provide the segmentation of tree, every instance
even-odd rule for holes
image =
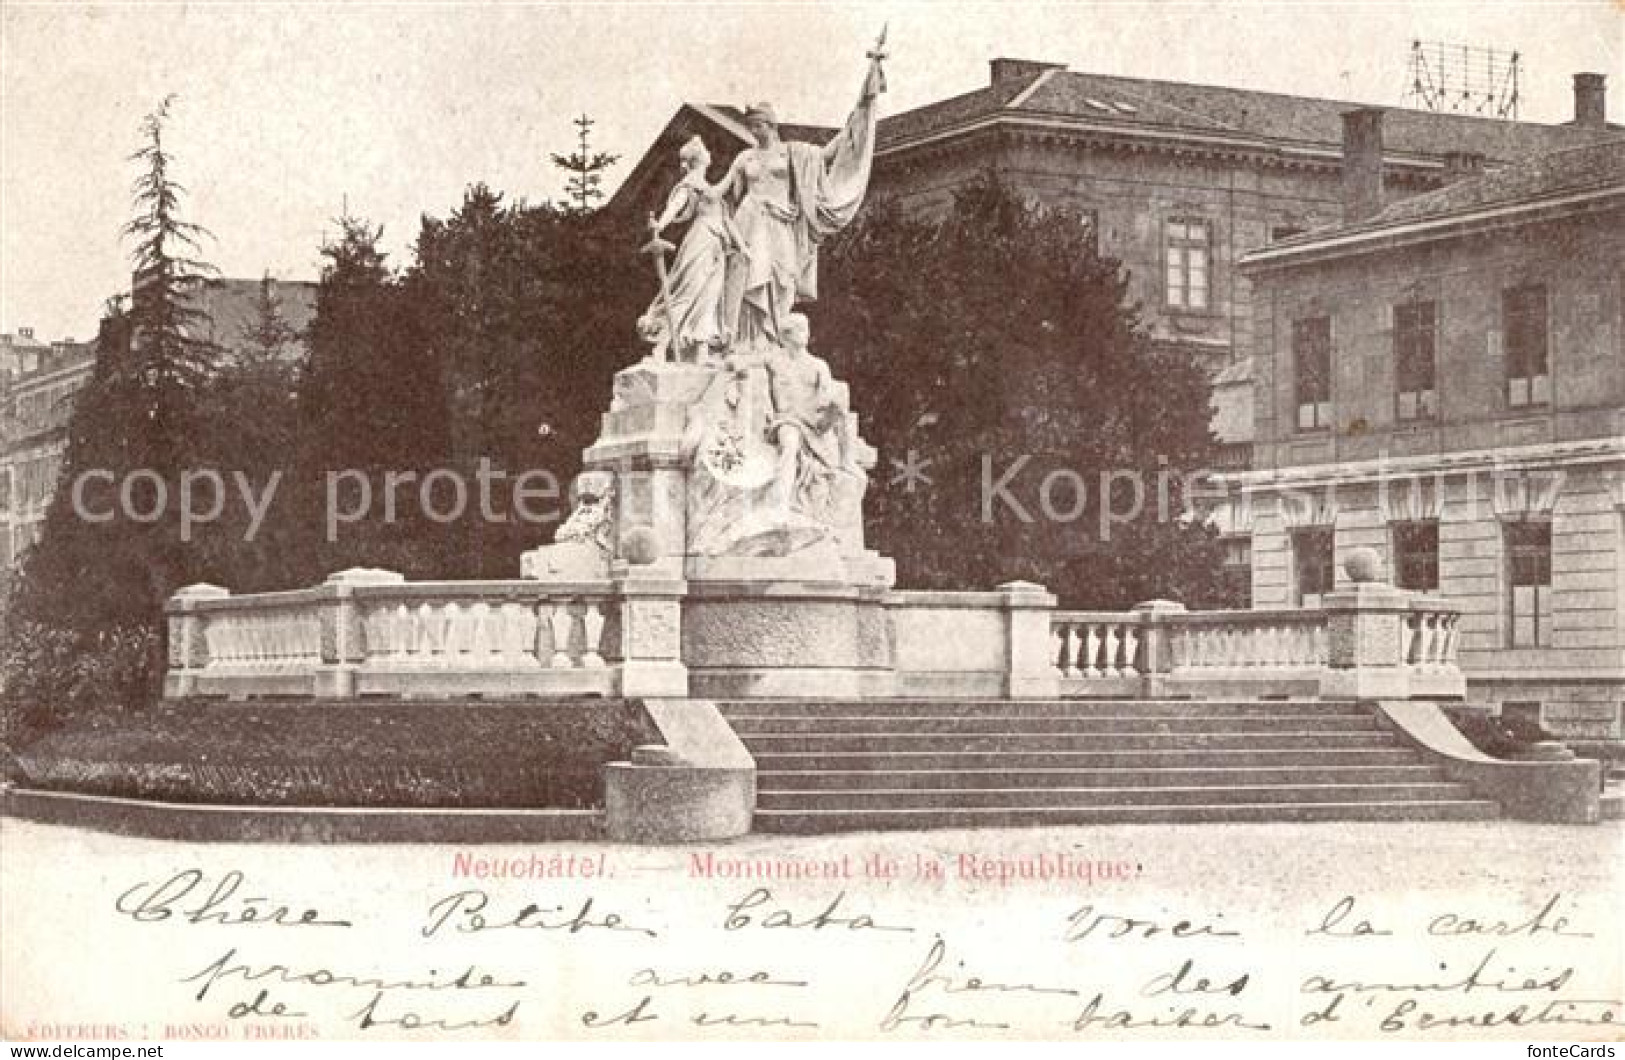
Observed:
[[[297,386],[302,363],[299,331],[285,320],[273,282],[267,274],[261,280],[253,316],[241,324],[228,361],[214,376],[207,389],[204,403],[209,412],[208,427],[200,439],[199,466],[218,472],[233,494],[246,482],[257,491],[271,491],[274,499],[293,470],[298,438]],[[276,529],[287,524],[272,521],[265,525],[243,504],[222,503],[217,517],[193,530],[190,559],[208,572],[207,580],[245,592],[283,588],[290,541]],[[200,501],[207,509],[212,497]]]
[[[578,469],[580,450],[591,442],[615,371],[635,357],[633,322],[648,297],[649,278],[641,275],[630,235],[604,214],[566,214],[551,206],[509,205],[485,184],[469,187],[460,207],[445,219],[425,218],[416,245],[416,260],[404,280],[423,335],[443,373],[452,464],[466,476],[473,476],[481,459],[509,476],[545,469],[563,488]],[[460,576],[511,577],[520,552],[546,539],[549,529],[517,520],[505,504],[498,521],[472,515],[461,522],[456,553]]]
[[[553,163],[570,174],[566,184],[567,198],[560,206],[568,212],[582,214],[592,211],[604,198],[601,182],[603,172],[619,160],[619,155],[591,151],[589,147],[590,130],[595,123],[588,115],[583,114],[572,122],[578,127],[579,148],[570,155],[552,154]]]
[[[279,506],[273,532],[283,544],[283,587],[307,584],[345,567],[360,565],[391,567],[416,578],[434,576],[441,568],[433,536],[408,504],[394,520],[369,503],[364,519],[341,526],[330,521],[329,482],[357,487],[339,498],[347,508],[379,496],[361,497],[359,480],[378,487],[389,472],[424,474],[445,461],[445,407],[439,369],[423,337],[417,310],[402,289],[379,246],[383,230],[349,214],[338,219],[340,238],[321,249],[325,260],[317,292],[316,313],[308,331],[309,359],[298,381],[297,440],[289,504]]]
[[[96,364],[70,421],[64,462],[40,543],[29,551],[13,596],[4,667],[7,693],[35,711],[63,711],[95,700],[137,707],[157,691],[163,668],[162,606],[171,592],[199,575],[198,558],[182,539],[175,500],[183,473],[196,462],[208,424],[207,392],[214,376],[219,351],[198,337],[205,319],[192,297],[197,284],[215,270],[197,256],[205,230],[180,216],[184,189],[173,177],[174,160],[165,139],[173,95],[144,117],[139,148],[129,157],[141,167],[132,189],[134,216],[122,231],[131,240],[135,279],[127,308],[122,297],[110,299],[98,332]]]
[[[175,97],[172,93],[142,121],[143,144],[129,157],[143,166],[132,187],[136,215],[122,230],[134,243],[131,253],[135,273],[129,318],[130,346],[114,364],[145,419],[146,428],[137,434],[151,458],[166,464],[183,452],[198,409],[195,396],[212,376],[220,355],[217,346],[196,336],[206,316],[195,304],[194,293],[202,280],[218,271],[196,256],[207,230],[178,216],[185,189],[172,176],[173,158],[163,140]]]
[[[288,323],[282,314],[281,303],[270,275],[266,273],[261,280],[253,319],[243,324],[240,329],[237,361],[239,367],[254,369],[276,366],[287,367],[289,351],[298,338],[298,330]]]
[[[1030,203],[992,176],[962,190],[945,216],[924,220],[879,205],[831,247],[823,268],[824,291],[811,308],[815,345],[848,380],[867,435],[883,455],[865,504],[872,545],[898,559],[900,583],[963,590],[1021,577],[1045,584],[1073,606],[1122,607],[1157,596],[1173,596],[1200,607],[1221,599],[1221,553],[1212,531],[1183,517],[1186,477],[1212,465],[1215,443],[1208,428],[1206,375],[1188,357],[1148,341],[1117,263],[1098,256],[1078,216]],[[929,483],[899,472],[911,455]]]

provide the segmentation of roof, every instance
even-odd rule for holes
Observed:
[[[1014,78],[959,96],[881,120],[879,150],[994,116],[1068,118],[1106,126],[1155,127],[1192,133],[1238,135],[1270,142],[1341,147],[1343,112],[1372,104],[1225,87],[1093,74],[1058,69],[1035,70],[1030,77]],[[1544,124],[1394,107],[1385,109],[1383,132],[1388,153],[1439,156],[1453,152],[1475,152],[1492,160],[1503,161],[1625,135],[1625,126],[1594,128],[1568,124]]]
[[[1372,104],[1209,85],[1200,85],[1069,71],[1056,64],[996,58],[991,84],[879,120],[876,151],[883,155],[932,137],[947,135],[990,121],[1059,122],[1136,134],[1235,138],[1269,148],[1311,150],[1333,161],[1341,155],[1344,112]],[[1450,153],[1476,153],[1495,165],[1575,146],[1625,138],[1625,125],[1590,127],[1571,124],[1545,124],[1393,107],[1384,109],[1383,135],[1386,156],[1437,160]],[[642,195],[651,180],[676,176],[676,146],[695,132],[705,135],[720,162],[751,140],[740,107],[690,102],[681,106],[611,199],[614,208]],[[785,138],[824,143],[835,133],[831,128],[785,123],[780,128]],[[721,129],[731,143],[715,143],[712,133]]]
[[[1484,175],[1462,181],[1428,193],[1394,202],[1356,227],[1378,227],[1396,222],[1433,218],[1502,204],[1529,203],[1578,192],[1615,186],[1625,187],[1625,138],[1614,141],[1571,147],[1528,158]]]
[[[1368,239],[1381,237],[1398,228],[1410,229],[1433,222],[1453,222],[1491,211],[1498,215],[1524,208],[1560,207],[1590,193],[1625,192],[1625,138],[1571,147],[1524,159],[1483,175],[1465,179],[1430,192],[1395,201],[1368,218],[1309,231],[1242,256],[1243,265],[1296,257],[1299,252],[1320,251],[1330,243],[1366,245]]]

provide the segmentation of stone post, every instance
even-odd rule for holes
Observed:
[[[1041,585],[1023,581],[1012,581],[997,586],[1002,598],[1000,605],[1006,616],[1006,670],[1005,695],[1012,699],[1053,699],[1059,696],[1059,678],[1051,656],[1051,619],[1058,599]]]
[[[621,696],[632,698],[680,698],[688,696],[688,672],[682,660],[682,603],[688,586],[682,578],[672,576],[666,564],[660,531],[645,526],[629,530],[618,543],[622,558],[612,565],[612,578],[621,598]]]
[[[351,699],[357,696],[356,675],[366,658],[365,639],[361,614],[354,597],[356,586],[404,584],[404,574],[383,569],[351,568],[330,575],[321,588],[317,606],[321,623],[321,645],[322,663],[314,675],[312,693],[319,698]]]
[[[231,594],[228,589],[205,583],[199,583],[182,588],[172,595],[166,604],[168,648],[168,668],[164,682],[165,698],[184,698],[198,694],[197,679],[208,663],[208,649],[205,631],[206,619],[196,610],[199,602],[229,598]]]
[[[687,583],[680,579],[638,573],[635,567],[627,576],[615,580],[621,599],[622,652],[621,695],[630,698],[660,697],[679,698],[688,696],[688,672],[682,660],[682,602]]]
[[[1320,684],[1320,698],[1329,700],[1408,699],[1410,695],[1409,671],[1404,658],[1404,622],[1409,610],[1409,594],[1381,581],[1381,561],[1374,549],[1358,548],[1350,551],[1343,566],[1352,585],[1325,596],[1323,606],[1327,616],[1328,662]]]
[[[1159,599],[1136,604],[1132,610],[1140,617],[1140,629],[1142,640],[1142,697],[1155,698],[1168,694],[1173,662],[1171,646],[1172,624],[1188,611],[1182,603]]]

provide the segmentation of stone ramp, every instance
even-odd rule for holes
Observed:
[[[859,830],[1140,822],[1403,820],[1476,820],[1501,816],[1497,803],[1476,797],[1388,730],[1371,711],[1357,705],[1307,701],[744,701],[720,703],[721,711],[758,762],[755,831],[817,834]]]

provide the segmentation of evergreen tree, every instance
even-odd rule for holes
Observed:
[[[133,187],[134,218],[124,227],[136,272],[131,299],[110,298],[96,340],[97,358],[89,380],[74,405],[63,466],[39,544],[28,552],[11,601],[11,621],[3,664],[7,699],[39,718],[94,702],[138,706],[157,692],[164,664],[162,606],[173,590],[200,577],[198,558],[181,538],[176,500],[182,473],[196,465],[208,424],[207,392],[215,373],[218,350],[197,337],[206,322],[193,297],[197,286],[214,269],[197,257],[204,230],[180,216],[184,189],[173,177],[174,160],[164,139],[174,99],[171,95],[142,121],[140,148],[130,157],[142,167]]]
[[[282,314],[281,303],[271,276],[267,272],[262,278],[256,300],[254,318],[241,326],[237,351],[238,366],[251,369],[287,363],[291,348],[298,338],[298,330],[288,323]]]
[[[648,279],[639,275],[630,237],[601,214],[567,215],[550,206],[507,205],[485,185],[473,185],[458,210],[445,219],[425,218],[416,245],[416,261],[404,280],[422,335],[442,371],[452,463],[471,483],[482,458],[511,481],[529,470],[545,470],[564,488],[578,469],[580,451],[593,439],[614,372],[636,356],[631,324],[647,295]],[[446,554],[456,562],[455,576],[504,577],[515,573],[518,553],[549,537],[550,527],[520,522],[499,482],[495,521],[472,509],[446,540]]]
[[[882,454],[865,504],[872,545],[898,559],[900,584],[961,590],[1023,577],[1044,584],[1071,605],[1114,609],[1162,595],[1203,607],[1222,599],[1220,548],[1211,531],[1182,518],[1185,476],[1212,465],[1215,442],[1208,429],[1208,385],[1203,371],[1187,358],[1147,341],[1117,262],[1098,257],[1079,216],[1029,203],[992,176],[962,190],[950,211],[935,220],[911,217],[879,205],[832,247],[823,268],[824,291],[811,308],[815,347],[848,380],[868,438]],[[899,473],[912,454],[929,483]]]
[[[194,529],[191,557],[207,571],[207,579],[242,593],[285,588],[290,542],[277,530],[287,524],[273,520],[257,521],[245,505],[231,499],[240,496],[239,482],[248,483],[257,496],[271,495],[273,504],[288,503],[281,491],[295,472],[294,456],[298,437],[297,384],[302,360],[298,329],[286,322],[271,278],[262,277],[252,318],[240,325],[230,362],[217,372],[208,390],[206,404],[211,413],[199,465],[220,473],[227,492],[218,517]],[[198,502],[207,507],[211,497]]]
[[[134,438],[156,466],[171,466],[184,452],[199,409],[196,396],[213,374],[220,352],[212,343],[197,337],[207,320],[194,297],[203,280],[218,270],[196,257],[207,230],[180,217],[180,203],[186,189],[173,177],[173,157],[163,141],[175,97],[169,95],[142,121],[143,144],[129,157],[143,168],[133,184],[134,217],[122,230],[134,243],[131,254],[135,273],[129,317],[129,346],[114,364],[121,381],[143,416],[145,426]]]
[[[566,199],[560,206],[569,213],[584,214],[595,209],[603,201],[602,173],[619,160],[619,155],[591,151],[589,143],[591,127],[596,123],[588,116],[583,114],[572,122],[578,127],[579,149],[568,155],[552,154],[552,162],[569,174],[566,184]]]
[[[298,383],[297,448],[290,504],[279,506],[276,533],[285,543],[285,586],[308,584],[344,567],[361,565],[391,567],[414,577],[436,576],[441,568],[430,526],[417,519],[417,505],[405,503],[391,520],[382,507],[382,484],[389,471],[422,474],[445,463],[445,408],[439,369],[423,339],[418,314],[391,271],[378,245],[383,231],[349,215],[339,219],[340,237],[322,249],[325,262],[317,293],[316,315],[309,329],[309,361]],[[347,488],[364,478],[374,492],[363,520],[339,525],[330,524],[329,483],[338,483],[340,510],[349,511],[364,498]]]

